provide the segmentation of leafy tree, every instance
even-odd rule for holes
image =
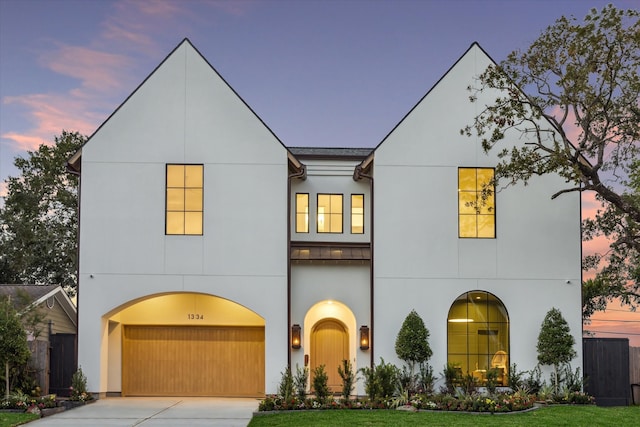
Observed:
[[[570,331],[570,327],[558,309],[552,307],[547,313],[542,323],[537,343],[538,359],[539,363],[543,365],[552,365],[554,369],[554,380],[555,394],[558,395],[558,367],[562,364],[569,363],[576,355],[576,351],[574,350],[575,340]]]
[[[73,295],[77,282],[76,276],[78,207],[78,178],[66,172],[66,162],[80,147],[87,138],[79,134],[63,131],[61,135],[55,137],[55,144],[51,146],[43,144],[35,151],[29,151],[26,158],[15,158],[14,165],[20,170],[20,176],[7,178],[7,192],[4,202],[4,206],[0,207],[0,282],[10,283],[60,284]]]
[[[571,192],[593,192],[597,200],[602,204],[595,217],[583,221],[584,239],[588,240],[600,235],[605,236],[612,242],[608,252],[585,257],[584,269],[605,267],[598,273],[601,287],[585,303],[585,314],[601,308],[601,302],[617,298],[632,306],[640,303],[640,133],[640,13],[636,10],[619,10],[610,5],[600,10],[592,9],[580,23],[573,17],[562,17],[549,27],[524,51],[513,51],[504,61],[490,67],[479,76],[478,87],[471,88],[471,101],[477,101],[479,93],[498,90],[496,99],[483,107],[473,123],[462,130],[463,134],[479,136],[485,151],[498,150],[499,161],[495,176],[502,185],[527,184],[532,177],[553,173],[566,179],[566,186],[557,189],[552,198]],[[527,143],[511,148],[501,147],[502,141],[523,138]]]
[[[12,366],[16,367],[26,364],[29,357],[30,353],[26,339],[26,334],[18,314],[10,301],[8,297],[0,297],[0,364],[4,369],[6,395],[8,398],[10,385],[9,382],[10,377],[8,369]]]
[[[423,321],[416,311],[412,310],[405,319],[397,336],[395,344],[395,348],[397,356],[408,364],[411,378],[414,379],[415,365],[421,365],[429,360],[432,355],[432,351],[428,343],[429,331],[425,326]]]

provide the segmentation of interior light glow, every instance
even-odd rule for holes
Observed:
[[[473,319],[463,318],[454,318],[447,320],[451,323],[470,323],[475,321]]]

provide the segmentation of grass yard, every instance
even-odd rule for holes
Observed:
[[[20,425],[25,423],[39,418],[39,416],[32,414],[23,413],[7,412],[0,412],[0,427],[11,427]]]
[[[552,426],[613,426],[618,427],[629,426],[640,427],[640,406],[606,408],[593,406],[579,406],[560,405],[542,408],[524,413],[498,414],[475,414],[448,412],[425,412],[411,413],[387,410],[334,410],[299,412],[294,411],[254,416],[248,427],[303,426],[323,427],[384,426],[450,426]]]

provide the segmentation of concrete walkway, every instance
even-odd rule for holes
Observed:
[[[90,404],[66,411],[28,423],[28,427],[50,427],[75,426],[108,427],[112,426],[121,427],[143,426],[141,427],[208,426],[246,427],[251,419],[253,411],[257,409],[259,401],[255,399],[235,398],[128,398],[106,398]]]

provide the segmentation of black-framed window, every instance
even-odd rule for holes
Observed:
[[[364,194],[351,194],[351,234],[364,234]]]
[[[469,168],[466,167],[458,169],[458,212],[459,238],[496,238],[495,203],[495,189],[493,184],[495,172],[493,168]]]
[[[183,164],[166,164],[166,217],[165,234],[170,235],[203,235],[203,165]]]
[[[309,193],[296,193],[296,233],[309,233]]]
[[[317,194],[317,204],[316,221],[317,233],[343,233],[343,194]]]
[[[447,363],[458,369],[460,374],[474,376],[481,384],[487,381],[487,373],[493,369],[498,385],[508,385],[509,354],[510,331],[509,326],[509,317],[505,306],[497,297],[486,291],[477,290],[464,293],[455,300],[449,310],[447,321]]]

